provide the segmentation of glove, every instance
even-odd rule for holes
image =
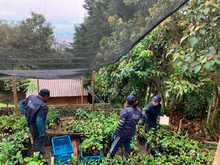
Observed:
[[[113,133],[112,132],[111,138],[113,141],[116,137],[117,136]]]

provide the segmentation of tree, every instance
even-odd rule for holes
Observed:
[[[85,19],[84,23],[81,24],[75,27],[76,32],[74,36],[73,49],[74,55],[78,57],[84,57],[90,60],[90,61],[94,61],[91,67],[96,68],[100,66],[100,63],[102,66],[104,62],[102,57],[100,58],[100,45],[102,45],[104,37],[108,37],[112,35],[113,30],[111,26],[108,21],[110,17],[115,15],[127,21],[132,18],[134,17],[134,13],[136,12],[137,8],[135,8],[131,5],[129,6],[125,4],[123,0],[110,0],[112,1],[106,0],[102,1],[86,0],[86,5],[85,3],[84,8],[88,10],[88,15]],[[97,57],[96,59],[94,58]]]
[[[14,49],[27,52],[47,52],[51,50],[51,46],[54,44],[54,40],[53,29],[50,24],[46,22],[45,18],[40,14],[36,14],[32,12],[31,14],[31,18],[27,18],[27,19],[18,23],[13,22],[9,24],[9,23],[5,21],[1,21],[0,24],[0,43],[1,45],[7,47],[2,51],[6,51],[9,49]]]
[[[89,58],[92,60],[98,51],[99,47],[99,42],[101,39],[103,35],[110,35],[111,31],[108,24],[106,15],[108,15],[107,8],[109,2],[108,0],[102,1],[87,0],[85,6],[84,4],[84,8],[88,10],[88,16],[83,23],[75,27],[75,32],[73,46],[74,50],[73,51],[75,56],[80,57],[84,57]]]
[[[143,35],[152,28],[155,24],[172,10],[172,7],[175,7],[177,1],[165,1],[165,2],[161,0],[155,1],[132,0],[123,2],[129,7],[126,8],[131,8],[131,5],[133,9],[126,12],[133,11],[132,17],[126,19],[117,14],[109,16],[108,21],[112,28],[112,32],[110,36],[104,36],[100,42],[100,50],[96,57],[96,64],[98,67],[100,62],[105,63],[103,62],[115,61],[130,50],[136,43],[140,38],[143,38]],[[111,55],[114,54],[114,56]]]
[[[110,66],[105,69],[100,70],[110,71],[109,75],[101,71],[100,79],[103,84],[104,81],[105,87],[101,93],[105,95],[113,102],[123,100],[130,91],[139,96],[139,100],[141,106],[151,99],[152,95],[160,94],[165,102],[165,78],[169,76],[170,68],[168,64],[170,59],[166,59],[166,49],[169,43],[169,37],[165,37],[168,32],[162,24],[162,27],[155,30],[133,49],[126,55],[126,58],[122,57],[116,65]],[[122,48],[126,48],[128,47],[119,46],[126,43],[130,44],[142,34],[151,25],[154,18],[157,14],[161,12],[160,9],[164,9],[170,4],[165,4],[160,1],[126,1],[128,6],[135,6],[135,8],[140,10],[134,10],[133,16],[128,20],[115,16],[110,16],[108,20],[113,30],[110,37],[103,37],[100,43],[101,49],[102,51],[96,57],[103,57],[106,61],[111,60],[113,52],[117,55],[124,54]],[[142,56],[147,52],[151,55],[150,63],[146,62],[147,58]],[[134,61],[130,64],[130,60]]]
[[[179,76],[177,77],[182,83],[178,88],[176,83],[172,83],[172,88],[175,88],[175,90],[182,91],[181,96],[185,93],[189,94],[193,91],[198,94],[206,106],[199,110],[204,112],[203,114],[208,111],[206,124],[208,125],[207,129],[211,131],[219,129],[216,121],[220,118],[219,113],[219,85],[220,57],[219,48],[220,44],[219,39],[220,23],[220,19],[218,11],[219,5],[219,1],[212,0],[212,1],[204,1],[193,1],[183,8],[182,13],[186,16],[178,23],[185,29],[182,34],[183,36],[177,44],[170,51],[175,61],[175,66],[176,70],[179,70]],[[200,103],[198,101],[197,105]]]
[[[126,96],[130,94],[134,94],[138,96],[140,105],[142,107],[145,101],[145,97],[141,97],[146,95],[147,83],[146,79],[153,77],[151,72],[153,67],[152,62],[152,58],[153,52],[145,49],[147,48],[145,47],[147,40],[143,40],[142,42],[135,47],[132,51],[122,58],[115,64],[100,69],[97,75],[97,81],[96,79],[98,91],[101,96],[108,98],[111,103],[122,104],[124,101]]]
[[[12,45],[16,48],[20,50],[35,52],[47,52],[51,50],[51,46],[54,44],[54,40],[53,29],[49,23],[46,23],[46,19],[40,14],[36,14],[32,12],[31,14],[31,18],[27,18],[26,20],[20,22],[17,28],[18,33],[19,34],[15,36],[14,42],[12,42]]]
[[[8,22],[4,21],[0,22],[0,49],[2,50],[0,53],[1,58],[5,60],[0,67],[7,70],[10,69],[18,70],[21,69],[27,70],[32,69],[50,69],[54,68],[55,69],[59,68],[61,69],[69,67],[73,68],[71,62],[69,59],[70,55],[63,55],[61,51],[57,51],[55,48],[55,41],[53,32],[53,28],[50,24],[46,22],[45,18],[40,14],[31,13],[31,18],[28,18],[23,21],[16,23],[13,22],[9,24]]]
[[[139,47],[141,52],[145,50],[149,50],[153,53],[151,65],[149,69],[151,76],[141,79],[133,74],[134,65],[127,66],[130,59],[135,61],[132,55],[135,49],[128,53],[126,58],[122,57],[117,64],[105,68],[100,70],[98,79],[104,84],[99,86],[103,94],[110,98],[111,102],[116,102],[124,99],[128,93],[124,92],[135,89],[128,85],[128,81],[131,77],[135,79],[132,84],[136,89],[135,93],[142,97],[149,99],[149,95],[157,93],[162,94],[164,103],[171,109],[175,109],[176,105],[178,110],[184,111],[184,117],[189,118],[201,117],[202,118],[207,117],[207,136],[212,135],[211,137],[216,138],[216,134],[219,130],[217,121],[219,120],[219,62],[220,58],[219,53],[219,27],[218,1],[195,1],[193,0],[169,18],[163,22],[145,38],[141,45],[144,45],[144,47],[137,45],[136,48]],[[116,51],[120,48],[111,43],[111,38],[115,37],[118,41],[121,35],[125,35],[126,33],[121,34],[118,29],[126,29],[126,23],[115,17],[110,20],[111,25],[114,26],[113,35],[104,41],[108,43],[107,45]],[[157,11],[157,5],[152,8],[148,11]],[[148,88],[142,86],[139,82],[143,82]],[[146,94],[141,93],[141,89],[144,89]],[[140,60],[137,64],[141,65]],[[128,38],[132,36],[131,32]],[[137,53],[138,57],[142,55]],[[104,49],[107,51],[110,49]],[[140,71],[142,70],[137,67]]]

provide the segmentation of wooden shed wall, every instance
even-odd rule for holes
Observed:
[[[81,96],[76,96],[72,97],[53,97],[48,100],[47,104],[50,105],[68,105],[81,104]],[[83,96],[83,104],[87,104],[88,102],[88,96]]]

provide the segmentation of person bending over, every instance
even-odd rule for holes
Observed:
[[[39,93],[39,95],[31,95],[29,96],[25,99],[19,102],[19,106],[21,111],[25,116],[31,133],[33,140],[33,151],[36,152],[40,152],[41,155],[45,154],[44,153],[44,147],[46,138],[45,135],[45,123],[48,111],[48,107],[46,104],[47,101],[50,96],[50,91],[47,89],[41,89]]]
[[[158,95],[157,95],[152,98],[152,101],[147,104],[145,113],[146,117],[145,122],[145,132],[148,132],[151,128],[155,128],[156,130],[157,124],[157,120],[158,116],[163,116],[163,114],[161,112],[161,106],[160,101],[161,103],[161,97]]]

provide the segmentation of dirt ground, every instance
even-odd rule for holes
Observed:
[[[44,158],[48,160],[50,160],[52,155],[52,146],[45,146],[44,149],[45,154],[44,152]]]

